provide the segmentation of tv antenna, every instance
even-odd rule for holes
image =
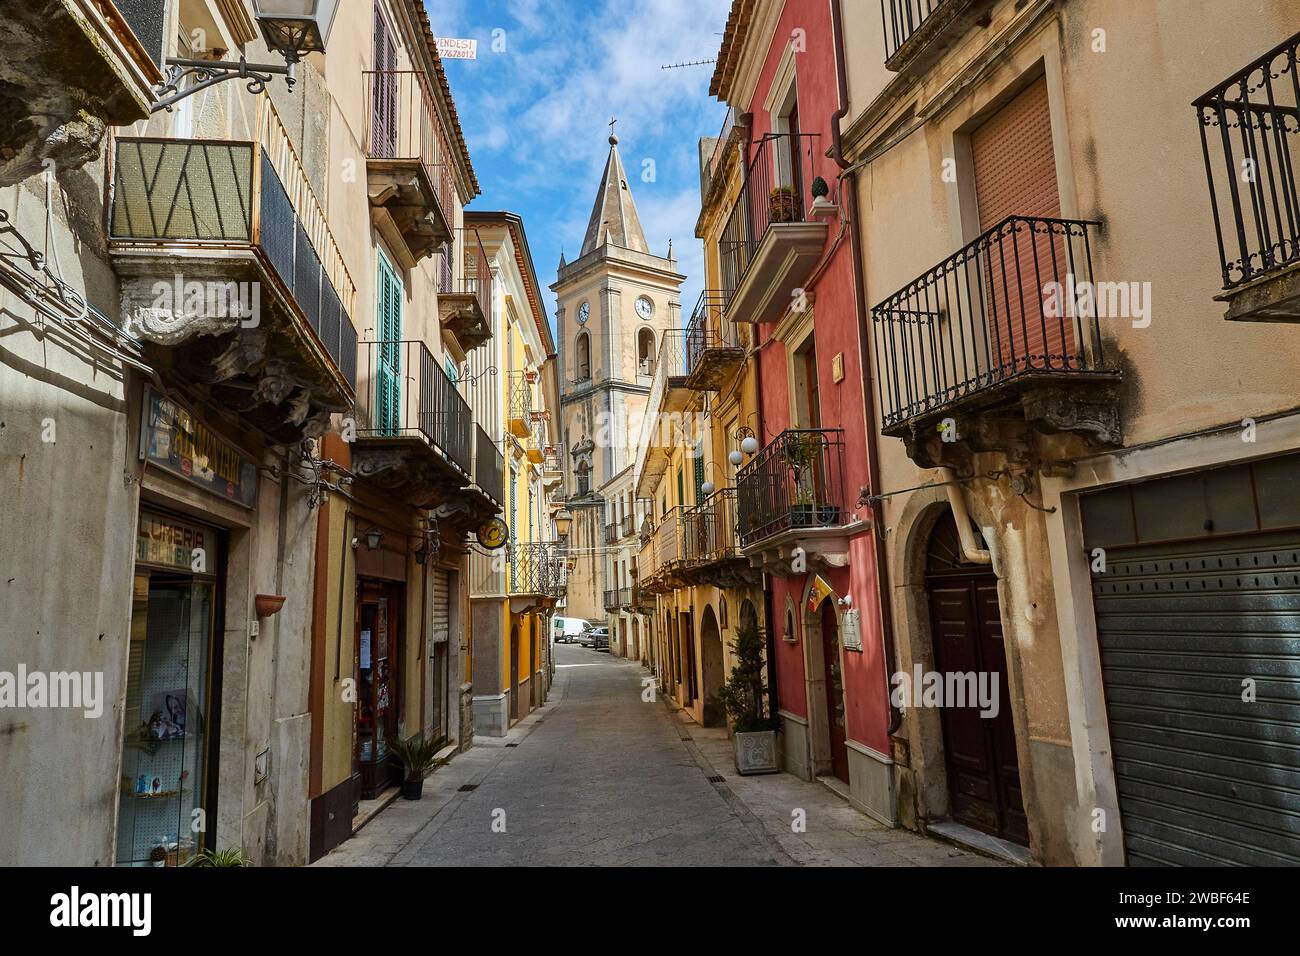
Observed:
[[[710,64],[716,63],[716,58],[711,58],[692,61],[688,61],[665,65],[661,65],[661,70],[665,70],[679,68]]]

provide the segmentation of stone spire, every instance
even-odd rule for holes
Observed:
[[[589,222],[581,252],[583,256],[606,243],[644,253],[650,253],[617,147],[618,137],[612,133],[609,137],[610,149],[606,165]]]

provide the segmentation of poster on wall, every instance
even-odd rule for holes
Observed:
[[[257,472],[256,464],[214,433],[187,410],[150,389],[146,389],[142,415],[140,458],[208,491],[251,510],[255,504]]]

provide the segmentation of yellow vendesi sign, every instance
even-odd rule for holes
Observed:
[[[815,612],[822,602],[824,600],[833,594],[833,588],[820,575],[816,575],[813,580],[809,593],[808,600],[808,612]]]

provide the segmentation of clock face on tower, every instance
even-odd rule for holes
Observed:
[[[644,320],[648,320],[653,315],[653,303],[646,296],[639,296],[635,302],[635,309],[638,315]]]
[[[580,325],[585,325],[589,318],[590,310],[590,306],[588,302],[583,302],[579,307],[577,313],[577,320]]]

